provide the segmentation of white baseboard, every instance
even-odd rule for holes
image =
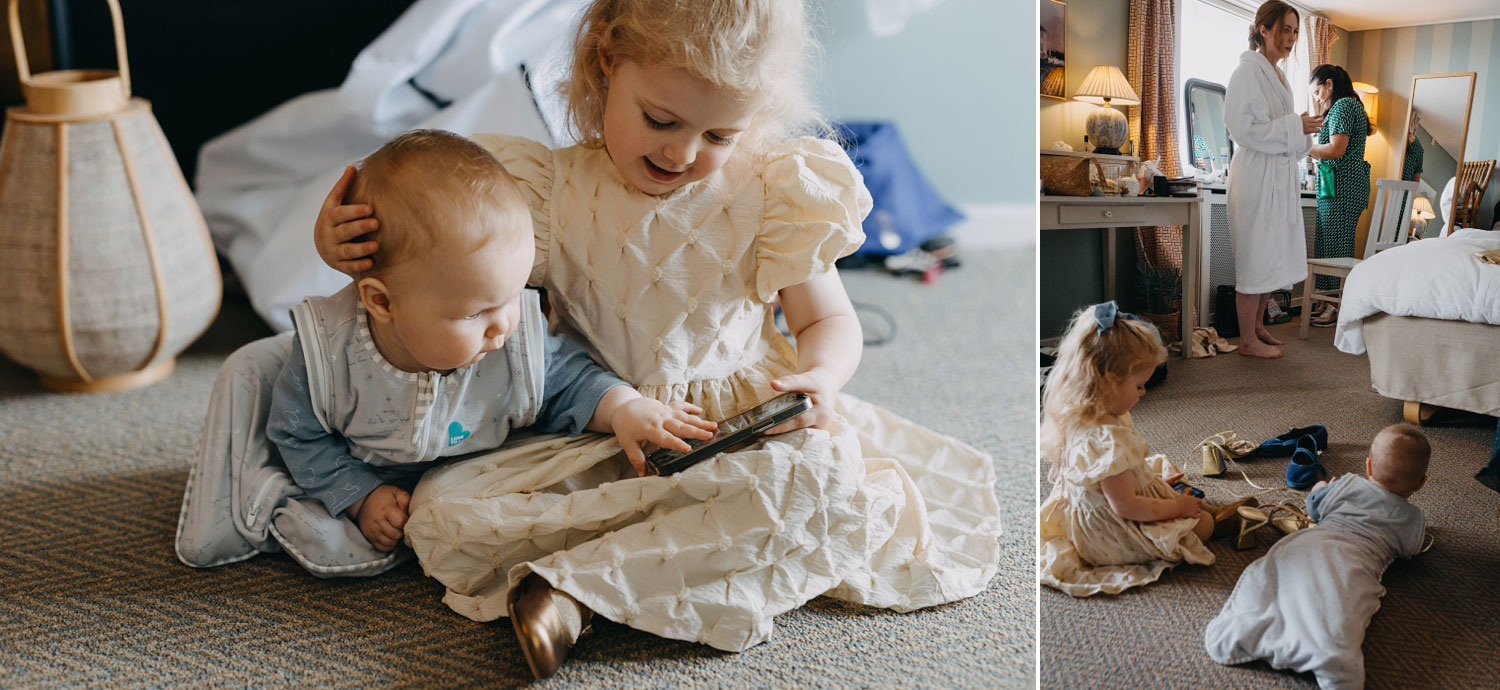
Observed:
[[[1025,203],[965,204],[958,208],[967,218],[954,226],[949,232],[961,247],[979,249],[1035,248],[1036,244],[1037,227],[1036,202]]]

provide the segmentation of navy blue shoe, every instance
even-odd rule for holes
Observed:
[[[1319,481],[1327,478],[1328,474],[1327,469],[1318,461],[1315,443],[1311,436],[1304,436],[1294,449],[1285,476],[1287,486],[1294,489],[1305,491],[1310,489]]]
[[[1309,426],[1296,428],[1264,442],[1250,455],[1258,457],[1290,457],[1302,437],[1310,437],[1315,444],[1315,449],[1320,452],[1327,449],[1328,441],[1328,433],[1325,425],[1317,424]]]

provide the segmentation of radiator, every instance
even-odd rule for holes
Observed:
[[[1220,284],[1234,286],[1236,274],[1228,221],[1227,194],[1224,190],[1210,188],[1202,208],[1202,227],[1207,228],[1201,249],[1200,264],[1204,272],[1199,300],[1199,323],[1211,323],[1216,306],[1214,297]],[[1304,225],[1307,257],[1313,258],[1317,213],[1316,198],[1302,197],[1301,206]],[[1303,285],[1299,282],[1292,290],[1291,306],[1300,306]]]

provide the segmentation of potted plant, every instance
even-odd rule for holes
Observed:
[[[1156,326],[1165,345],[1179,340],[1179,313],[1182,296],[1181,270],[1170,267],[1139,264],[1138,268],[1137,285],[1137,298],[1141,311],[1141,317]]]

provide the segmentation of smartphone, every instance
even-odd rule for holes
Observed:
[[[1172,484],[1171,487],[1175,490],[1179,492],[1185,487],[1189,489],[1188,494],[1201,499],[1205,498],[1205,493],[1200,489],[1191,486],[1184,482],[1179,481]]]
[[[647,465],[658,475],[674,474],[719,454],[733,449],[752,440],[765,431],[811,410],[813,404],[808,396],[798,391],[781,395],[746,411],[720,422],[714,437],[708,440],[684,439],[692,449],[686,452],[669,449],[661,449],[650,454],[647,458]]]

